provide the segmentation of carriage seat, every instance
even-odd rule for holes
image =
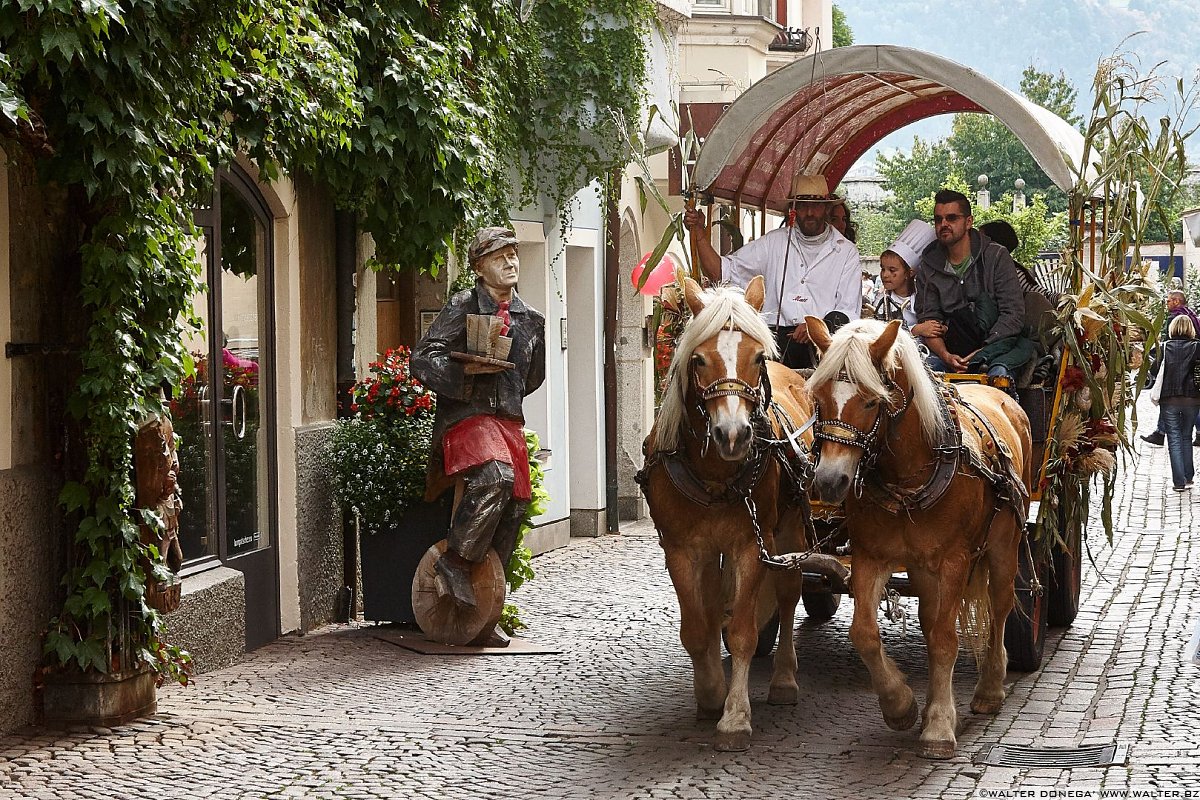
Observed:
[[[1025,333],[1034,341],[1035,351],[1034,357],[1015,376],[1017,389],[1027,388],[1032,385],[1039,385],[1045,380],[1047,372],[1053,373],[1053,365],[1057,359],[1055,354],[1057,341],[1047,341],[1047,334],[1052,328],[1055,322],[1054,308],[1044,293],[1037,290],[1030,290],[1024,294],[1025,310]]]

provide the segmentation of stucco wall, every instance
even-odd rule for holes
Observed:
[[[40,660],[41,636],[49,619],[58,611],[65,536],[56,503],[64,463],[81,451],[77,437],[73,439],[62,422],[66,399],[78,368],[71,355],[41,353],[6,359],[6,379],[0,386],[10,403],[11,417],[0,421],[0,436],[7,438],[6,461],[0,471],[0,733],[34,720],[32,676]],[[78,296],[77,227],[68,221],[62,194],[38,187],[33,166],[19,158],[0,159],[0,179],[6,182],[7,207],[0,207],[0,247],[5,248],[9,278],[0,289],[0,315],[8,342],[73,345],[83,336],[75,300]]]
[[[297,177],[298,210],[300,295],[300,377],[303,383],[301,426],[295,429],[296,533],[298,587],[301,630],[308,630],[335,619],[337,593],[342,584],[343,553],[341,515],[333,501],[324,452],[336,412],[336,356],[337,346],[336,259],[334,209],[326,191],[308,178]]]
[[[246,612],[245,577],[240,571],[220,566],[183,579],[181,603],[177,610],[165,616],[167,631],[166,640],[188,651],[193,656],[193,670],[198,674],[223,668],[236,663],[244,657],[246,644]]]
[[[633,477],[643,462],[641,447],[653,420],[653,374],[650,350],[645,346],[647,302],[627,278],[641,255],[637,232],[628,218],[622,225],[620,236],[619,326],[617,348],[618,378],[618,415],[623,424],[617,426],[618,509],[621,519],[641,519],[647,512],[640,490]]]
[[[53,472],[44,469],[22,467],[0,472],[0,584],[0,733],[31,723],[35,713],[31,688],[33,675],[41,656],[41,634],[47,622],[58,610],[57,580],[63,568],[62,538],[54,501],[59,483]]]
[[[297,177],[295,181],[297,194],[301,199],[297,209],[299,238],[300,304],[300,347],[302,391],[302,424],[330,420],[336,416],[336,280],[334,226],[334,209],[325,191],[307,178]]]
[[[298,429],[296,435],[297,479],[297,524],[298,562],[301,626],[304,631],[335,620],[338,592],[343,582],[343,542],[341,516],[332,495],[331,478],[324,466],[324,451],[333,427],[331,422]]]
[[[78,346],[85,335],[78,310],[78,226],[67,216],[64,194],[39,188],[32,165],[15,158],[8,165],[9,224],[8,228],[10,337],[12,342]],[[74,356],[59,353],[29,355],[11,359],[12,393],[11,466],[48,463],[60,446],[66,393],[73,384],[77,366]]]

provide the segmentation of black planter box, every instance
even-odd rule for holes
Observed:
[[[365,620],[404,623],[415,623],[412,605],[412,584],[418,564],[428,548],[445,538],[449,529],[452,492],[446,492],[441,499],[432,503],[420,503],[411,507],[392,530],[373,534],[360,534],[360,545],[364,616]]]

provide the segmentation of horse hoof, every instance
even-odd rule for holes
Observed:
[[[997,698],[986,698],[976,697],[972,702],[970,707],[972,712],[976,714],[993,715],[999,713],[1003,703],[1003,697]]]
[[[891,730],[901,731],[910,729],[915,725],[918,715],[918,708],[914,699],[910,704],[907,710],[901,715],[894,717],[890,717],[885,712],[884,717],[886,723]]]
[[[798,703],[799,695],[799,691],[798,686],[794,685],[789,686],[785,685],[775,686],[770,687],[767,700],[770,705],[794,705]]]
[[[933,760],[946,760],[954,757],[956,748],[956,742],[952,741],[929,741],[920,743],[918,751],[918,755],[922,758]]]
[[[714,746],[717,751],[726,752],[741,752],[749,749],[751,737],[751,731],[735,731],[731,732],[718,732],[715,739]]]
[[[714,720],[719,720],[723,715],[723,707],[710,708],[706,708],[702,706],[698,706],[696,716],[697,720],[703,721]]]

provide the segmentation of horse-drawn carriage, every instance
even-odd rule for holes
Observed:
[[[795,608],[801,601],[810,619],[830,619],[845,592],[857,598],[851,637],[867,665],[887,724],[896,729],[911,727],[918,716],[912,692],[881,645],[876,614],[879,601],[896,612],[899,595],[916,594],[930,659],[930,684],[920,748],[930,758],[953,754],[956,720],[950,682],[961,620],[977,631],[980,676],[971,710],[990,714],[1000,709],[1006,663],[1023,672],[1039,668],[1048,625],[1070,625],[1078,612],[1085,516],[1061,503],[1039,509],[1044,487],[1086,489],[1086,475],[1065,468],[1052,436],[1067,401],[1088,402],[1067,393],[1072,358],[1084,357],[1077,343],[1042,336],[1038,370],[1026,370],[1012,387],[982,375],[936,375],[926,368],[913,339],[894,324],[854,322],[832,337],[821,320],[809,318],[809,331],[823,358],[816,371],[797,380],[768,359],[775,347],[724,292],[704,293],[689,279],[682,291],[695,318],[680,343],[641,476],[681,605],[681,639],[693,659],[699,714],[719,718],[717,747],[736,750],[749,744],[748,658],[769,653],[778,638],[769,702],[794,702],[796,657],[791,635]],[[958,64],[905,48],[870,46],[838,49],[802,60],[763,79],[727,108],[707,135],[693,172],[692,190],[708,203],[721,202],[733,230],[756,224],[764,234],[770,214],[784,215],[791,175],[819,171],[835,186],[858,157],[887,134],[925,116],[964,111],[989,112],[1004,120],[1060,188],[1070,189],[1085,148],[1079,133],[1060,119]],[[734,672],[727,692],[716,636],[721,621]],[[763,286],[751,284],[745,299],[761,308]],[[712,586],[724,581],[724,596],[714,598]]]

